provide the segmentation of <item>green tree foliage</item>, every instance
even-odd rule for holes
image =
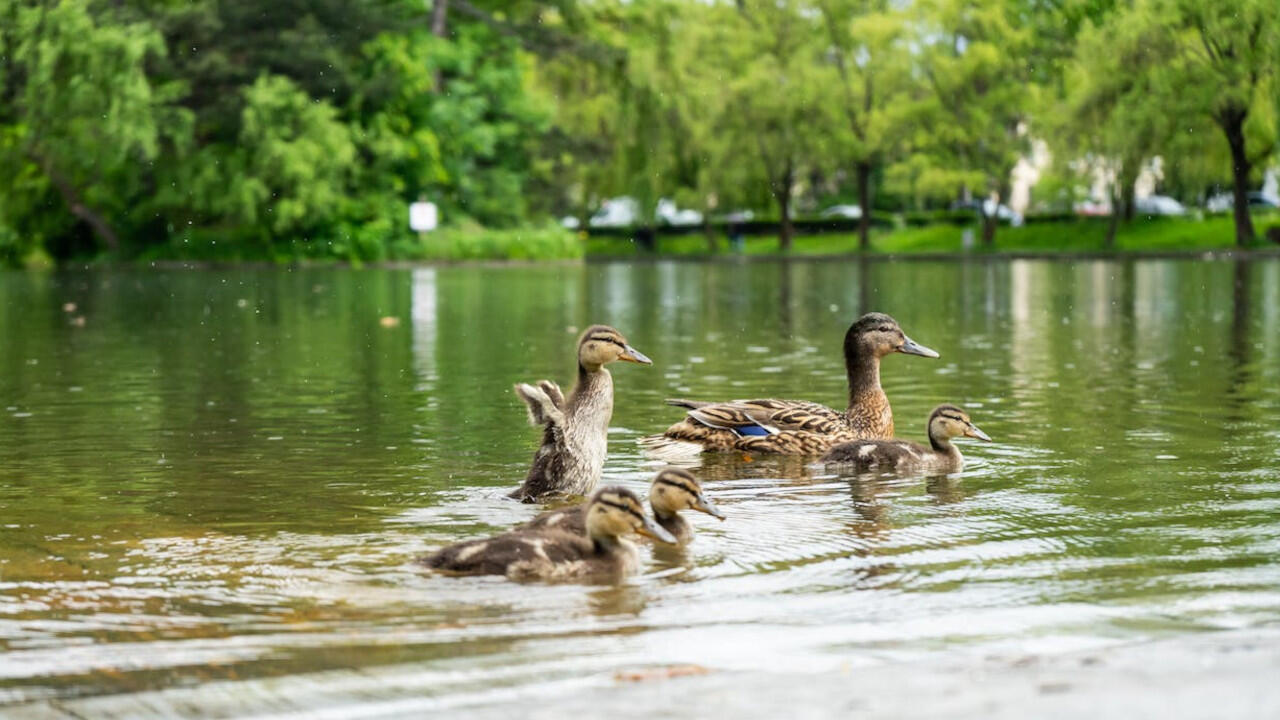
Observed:
[[[849,155],[853,165],[859,205],[862,210],[859,226],[860,248],[869,249],[873,174],[893,156],[903,142],[916,82],[913,76],[908,15],[882,0],[827,0],[819,5],[830,40],[830,56],[836,68],[839,81],[838,98],[848,124]]]
[[[1140,0],[1105,16],[1081,33],[1072,74],[1078,81],[1070,96],[1077,113],[1061,135],[1070,138],[1092,131],[1091,147],[1121,168],[1120,181],[1126,191],[1132,187],[1133,168],[1145,158],[1160,155],[1185,177],[1211,175],[1215,164],[1227,172],[1233,192],[1237,244],[1245,245],[1255,238],[1246,200],[1247,191],[1259,168],[1276,152],[1276,98],[1280,91],[1280,4],[1267,0],[1216,3],[1187,0]],[[1206,140],[1215,129],[1222,139],[1210,146]]]
[[[164,52],[158,34],[144,24],[115,22],[93,17],[83,2],[40,3],[0,0],[0,159],[0,173],[12,180],[0,197],[0,243],[11,260],[40,244],[67,251],[95,247],[119,251],[130,211],[129,196],[145,191],[147,166],[157,161],[166,135],[183,133],[190,115],[168,104],[176,94],[174,86],[150,82],[145,71],[146,62]]]
[[[703,212],[708,241],[715,246],[711,217],[745,208],[780,221],[780,246],[789,247],[792,217],[821,210],[820,202],[853,196],[862,208],[861,245],[868,247],[872,211],[947,207],[958,200],[1009,202],[1012,169],[1037,139],[1051,142],[1064,197],[1105,177],[1114,206],[1132,213],[1134,180],[1142,168],[1160,166],[1164,187],[1186,197],[1228,184],[1235,194],[1237,239],[1246,244],[1255,234],[1243,197],[1276,153],[1280,116],[1280,5],[1272,0],[913,0],[279,0],[267,4],[215,0],[0,0],[0,174],[0,260],[12,263],[42,251],[56,258],[340,258],[354,260],[513,251],[521,237],[539,237],[537,256],[560,251],[550,218],[571,214],[583,221],[608,198],[628,195],[640,207],[636,237],[653,239],[654,210],[664,198]],[[408,204],[421,198],[438,203],[452,250],[430,249],[406,227]],[[468,238],[497,228],[502,239],[465,248]],[[995,244],[996,216],[982,217],[984,241]]]
[[[994,206],[1009,199],[1012,170],[1029,148],[1029,109],[1037,99],[1025,59],[1031,34],[1019,25],[1010,3],[973,0],[932,0],[920,3],[921,70],[931,91],[921,105],[920,117],[929,134],[918,145],[923,153],[937,157],[932,174],[935,183],[970,190],[981,200],[991,199]],[[994,209],[983,213],[983,242],[992,245],[998,220]]]

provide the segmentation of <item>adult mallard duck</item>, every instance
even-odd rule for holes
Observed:
[[[867,313],[853,323],[846,333],[843,348],[849,391],[848,408],[842,413],[814,402],[769,399],[743,400],[720,403],[706,403],[680,399],[668,400],[668,404],[689,408],[686,418],[670,427],[663,435],[643,439],[642,443],[658,454],[680,454],[684,448],[707,451],[740,451],[800,455],[817,455],[840,443],[858,439],[887,439],[893,437],[894,428],[891,407],[880,383],[879,369],[881,358],[895,352],[937,359],[938,353],[911,340],[892,317],[882,313]]]
[[[723,521],[726,517],[704,493],[700,484],[692,474],[682,468],[668,467],[659,471],[655,476],[650,487],[649,500],[657,524],[673,535],[679,545],[685,545],[692,540],[694,532],[691,524],[679,514],[683,510],[690,509],[705,513]],[[585,531],[584,513],[587,506],[580,506],[552,511],[541,514],[522,527],[526,529],[558,529],[577,534]]]
[[[965,411],[955,405],[943,404],[933,410],[926,425],[930,444],[928,448],[914,442],[902,440],[866,440],[850,442],[835,446],[822,458],[822,462],[851,465],[858,470],[878,469],[906,473],[930,472],[943,473],[957,472],[963,468],[964,458],[951,440],[961,437],[969,437],[991,442],[990,437],[976,426]]]
[[[616,329],[602,325],[592,325],[580,336],[577,348],[577,380],[567,400],[556,383],[548,380],[539,381],[536,387],[528,384],[517,384],[514,391],[526,403],[530,424],[544,426],[543,442],[536,452],[530,469],[522,485],[509,496],[525,502],[536,502],[555,494],[586,495],[598,485],[607,451],[607,433],[613,407],[613,387],[611,374],[604,366],[616,360],[651,365],[652,361],[627,343],[626,338]]]
[[[625,538],[634,532],[667,543],[675,543],[676,538],[645,515],[638,496],[625,488],[610,486],[598,490],[585,506],[585,517],[582,531],[574,533],[558,527],[523,528],[489,538],[473,540],[451,545],[422,558],[419,562],[431,569],[454,575],[504,575],[513,580],[566,580],[624,576],[638,569],[639,557],[636,547]]]

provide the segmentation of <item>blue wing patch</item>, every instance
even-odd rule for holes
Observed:
[[[770,434],[766,428],[758,425],[748,425],[746,426],[740,426],[733,428],[734,432],[740,436],[766,436]]]

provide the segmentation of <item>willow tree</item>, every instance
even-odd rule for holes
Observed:
[[[917,39],[920,45],[920,68],[929,89],[927,101],[920,105],[920,113],[932,141],[925,150],[940,169],[934,174],[950,176],[952,185],[969,189],[983,199],[994,200],[991,212],[982,211],[982,239],[987,247],[994,243],[1000,203],[1010,198],[1012,169],[1029,148],[1028,117],[1037,95],[1026,60],[1031,34],[1018,23],[1013,4],[1007,0],[984,2],[977,0],[931,0],[918,4]]]
[[[1147,29],[1150,44],[1163,52],[1151,54],[1144,69],[1159,92],[1150,99],[1175,112],[1198,113],[1211,119],[1219,127],[1230,151],[1236,242],[1243,247],[1256,237],[1246,197],[1253,170],[1276,150],[1275,118],[1255,126],[1258,133],[1250,133],[1250,119],[1274,112],[1280,62],[1280,4],[1272,0],[1238,0],[1232,3],[1194,2],[1187,0],[1147,0],[1113,19],[1113,26],[1126,21]],[[1250,134],[1256,135],[1254,145],[1249,144]]]
[[[72,226],[82,222],[106,251],[118,252],[122,243],[119,227],[131,210],[130,199],[144,181],[145,168],[157,155],[164,129],[178,133],[187,120],[185,114],[166,106],[174,93],[150,83],[144,66],[164,51],[159,35],[143,24],[120,23],[91,16],[88,2],[46,3],[0,0],[0,171],[14,182],[0,197],[0,225],[22,225],[23,234],[43,234],[62,238],[75,233]]]
[[[836,69],[839,82],[837,100],[848,125],[847,138],[861,214],[859,222],[860,249],[868,250],[872,204],[872,175],[900,145],[904,137],[906,100],[914,81],[905,14],[886,0],[822,0],[820,8],[830,46],[829,59]]]
[[[725,58],[731,65],[721,69],[725,98],[720,126],[737,146],[743,163],[753,164],[777,207],[780,222],[779,247],[784,252],[792,248],[792,204],[800,179],[810,170],[830,166],[840,154],[835,112],[829,99],[835,88],[834,68],[822,61],[826,46],[820,18],[800,3],[783,0],[740,0],[737,12],[721,26],[722,43],[730,49]]]

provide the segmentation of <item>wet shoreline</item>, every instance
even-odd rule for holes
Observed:
[[[419,665],[232,682],[3,707],[3,716],[12,720],[103,718],[239,717],[278,718],[389,718],[449,709],[475,719],[542,718],[581,716],[647,717],[820,718],[856,714],[861,718],[983,717],[988,720],[1055,717],[1128,718],[1274,717],[1280,714],[1280,625],[1256,628],[1210,632],[1061,653],[950,654],[942,658],[809,674],[675,669],[670,675],[661,668],[611,676],[568,678],[452,698],[430,696],[435,670]]]

